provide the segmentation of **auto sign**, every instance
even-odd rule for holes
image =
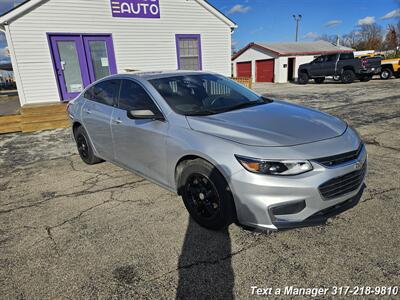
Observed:
[[[132,18],[160,18],[159,0],[111,0],[112,15],[113,17]]]

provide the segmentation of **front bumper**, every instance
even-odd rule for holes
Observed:
[[[325,167],[313,161],[314,170],[300,175],[283,177],[254,174],[243,170],[230,177],[230,186],[234,196],[238,220],[242,225],[263,230],[273,230],[322,224],[329,218],[355,206],[361,197],[364,189],[364,181],[367,170],[367,154],[365,148],[356,160],[331,168]],[[331,180],[351,173],[360,168],[360,161],[366,170],[353,190],[337,197],[327,199],[323,197],[320,191],[320,186]],[[279,216],[275,213],[280,211]]]
[[[327,219],[335,216],[339,214],[352,208],[358,204],[362,196],[366,184],[362,184],[361,188],[357,194],[349,199],[343,202],[323,210],[311,216],[303,221],[295,222],[275,221],[274,224],[278,229],[286,229],[302,227],[314,226],[321,225],[326,223]]]

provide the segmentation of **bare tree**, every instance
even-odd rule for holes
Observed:
[[[315,40],[322,40],[327,41],[333,44],[336,44],[338,36],[336,35],[332,35],[324,34],[322,35]]]
[[[397,27],[396,25],[397,29],[396,27],[397,34],[400,38],[400,19],[397,23]]]
[[[342,45],[348,47],[356,49],[358,48],[358,45],[360,41],[360,33],[357,31],[354,30],[346,34],[342,37]]]
[[[382,27],[376,24],[369,24],[367,25],[363,25],[359,26],[359,40],[357,46],[356,44],[356,49],[359,50],[378,50],[382,49],[382,44],[383,38]]]
[[[396,30],[394,25],[390,24],[389,26],[388,24],[388,29],[385,37],[384,46],[385,50],[396,50],[398,45],[398,39]]]

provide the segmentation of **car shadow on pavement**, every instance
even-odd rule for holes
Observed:
[[[179,278],[176,295],[176,299],[234,299],[234,274],[231,262],[231,242],[228,229],[217,231],[213,231],[202,228],[191,218],[189,218],[186,234],[178,264]]]

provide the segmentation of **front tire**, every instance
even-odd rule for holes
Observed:
[[[350,70],[344,70],[341,76],[342,83],[348,84],[353,83],[355,79],[355,75],[354,71]]]
[[[76,129],[76,130],[74,134],[76,143],[80,157],[85,163],[89,165],[93,165],[102,162],[102,159],[99,158],[94,155],[93,148],[91,144],[85,129],[81,126]]]
[[[393,75],[393,74],[392,70],[385,68],[387,69],[383,69],[380,74],[380,78],[384,80],[390,79]]]
[[[299,73],[298,82],[299,84],[303,84],[304,85],[308,83],[309,79],[309,75],[305,72],[301,72]]]
[[[236,212],[233,197],[228,185],[224,177],[213,165],[202,159],[195,159],[185,163],[185,165],[179,178],[179,190],[183,200],[184,204],[192,218],[201,226],[213,230],[217,230],[225,228],[235,221],[236,217]]]

